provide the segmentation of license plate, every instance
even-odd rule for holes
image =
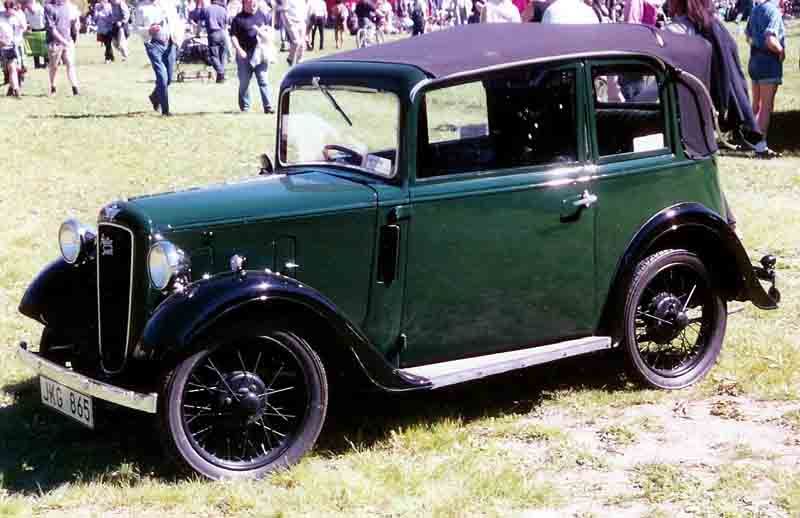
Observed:
[[[42,402],[47,406],[54,409],[67,416],[90,428],[94,428],[94,419],[92,398],[69,388],[45,377],[40,377],[41,397]]]

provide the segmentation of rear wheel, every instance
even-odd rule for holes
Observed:
[[[162,392],[160,414],[168,449],[183,465],[208,478],[257,478],[275,469],[293,464],[312,448],[321,430],[327,410],[328,394],[326,375],[318,355],[299,337],[286,330],[272,330],[262,333],[250,325],[240,333],[216,340],[179,364],[169,376]]]
[[[652,255],[640,263],[629,286],[624,312],[624,336],[623,345],[630,367],[641,380],[653,387],[665,389],[677,389],[686,387],[702,379],[715,363],[721,349],[725,333],[727,318],[726,302],[715,288],[713,280],[704,264],[696,255],[684,250],[665,250]]]

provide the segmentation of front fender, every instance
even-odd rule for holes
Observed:
[[[88,261],[78,265],[70,265],[60,258],[46,266],[34,279],[25,292],[19,306],[19,310],[22,314],[58,331],[63,335],[86,338],[96,335],[97,313],[96,262]]]
[[[615,285],[632,275],[637,263],[655,250],[667,248],[685,248],[690,245],[694,251],[712,261],[710,269],[725,280],[730,299],[750,301],[761,309],[777,309],[776,301],[770,297],[758,281],[752,264],[744,247],[729,224],[717,213],[698,203],[681,203],[663,210],[646,222],[630,242],[618,265]]]
[[[401,372],[390,365],[365,336],[330,300],[312,288],[294,279],[265,271],[245,271],[237,273],[227,273],[193,283],[182,292],[171,295],[158,306],[145,327],[142,340],[136,354],[138,358],[160,361],[189,354],[197,347],[199,337],[217,322],[243,308],[261,307],[268,318],[269,304],[276,301],[288,302],[311,311],[324,320],[335,332],[339,346],[347,349],[339,352],[353,355],[356,363],[372,383],[383,390],[400,391],[428,388],[426,381]]]

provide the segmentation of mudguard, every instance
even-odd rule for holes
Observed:
[[[777,303],[767,293],[759,282],[747,253],[734,231],[720,215],[701,204],[695,203],[680,203],[665,209],[655,215],[643,225],[631,241],[619,262],[613,286],[617,286],[632,274],[637,264],[655,248],[686,248],[686,238],[691,235],[693,248],[703,255],[707,255],[719,259],[709,267],[724,279],[731,299],[750,301],[761,309],[777,309]]]
[[[222,318],[246,307],[264,307],[265,317],[269,315],[269,304],[276,301],[290,302],[312,311],[331,325],[338,338],[335,342],[342,348],[341,354],[352,354],[356,364],[376,387],[388,391],[406,391],[430,388],[427,380],[404,373],[390,365],[362,332],[340,312],[332,302],[316,290],[294,279],[269,272],[247,270],[236,273],[225,273],[191,284],[182,292],[172,294],[158,306],[146,325],[138,351],[135,355],[142,359],[162,361],[172,357],[180,357],[193,353],[198,346],[197,338]]]
[[[69,335],[77,338],[81,337],[85,339],[96,336],[97,311],[96,264],[93,260],[76,265],[71,265],[59,258],[46,266],[29,285],[19,305],[19,312],[51,328],[58,329],[60,333]]]

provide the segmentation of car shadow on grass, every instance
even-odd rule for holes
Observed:
[[[156,419],[152,416],[95,401],[95,430],[90,430],[45,407],[41,404],[38,380],[33,379],[1,388],[15,398],[14,404],[0,408],[0,487],[16,494],[41,494],[66,483],[97,481],[133,483],[139,475],[144,475],[170,482],[180,477],[162,454]],[[354,445],[370,448],[389,438],[393,430],[418,425],[433,425],[444,420],[455,419],[468,423],[477,419],[527,413],[537,408],[558,389],[585,390],[631,390],[621,374],[619,358],[609,354],[597,354],[496,376],[440,390],[401,394],[369,393],[334,394],[326,423],[316,447],[317,455],[337,455],[351,451]]]
[[[351,451],[353,446],[370,447],[387,439],[393,430],[419,425],[432,424],[449,419],[456,419],[466,424],[476,420],[491,417],[499,418],[510,414],[526,414],[535,410],[554,396],[555,392],[564,389],[577,391],[598,389],[609,391],[637,390],[624,376],[619,355],[606,352],[561,361],[436,390],[401,394],[369,393],[352,396],[342,395],[333,398],[326,423],[317,445],[317,451],[334,455]]]
[[[785,154],[800,155],[800,132],[797,131],[800,126],[800,110],[791,110],[789,111],[779,111],[772,114],[768,136],[769,147],[776,151]]]
[[[157,434],[153,432],[155,424],[154,417],[117,407],[111,408],[95,400],[95,430],[88,429],[44,407],[41,402],[38,379],[32,379],[18,384],[2,387],[3,391],[15,398],[14,404],[0,408],[0,487],[13,493],[34,494],[45,492],[64,483],[102,479],[113,481],[119,467],[129,462],[141,474],[151,473],[157,477],[166,479],[173,476],[165,465]]]

